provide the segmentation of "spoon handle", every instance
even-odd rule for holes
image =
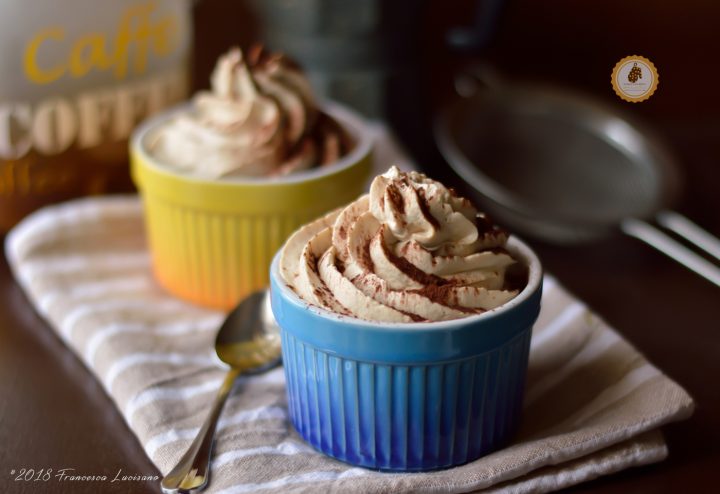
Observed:
[[[161,487],[164,494],[183,494],[202,490],[208,482],[210,457],[214,435],[219,416],[235,380],[239,374],[239,370],[233,368],[227,374],[213,404],[209,414],[193,442],[174,468],[161,480]]]

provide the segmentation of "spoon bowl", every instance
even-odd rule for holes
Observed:
[[[270,309],[268,296],[264,290],[252,294],[246,298],[233,310],[228,314],[217,335],[215,343],[215,347],[218,357],[232,368],[241,369],[243,373],[248,374],[263,372],[279,363],[281,343],[279,329],[275,322]]]

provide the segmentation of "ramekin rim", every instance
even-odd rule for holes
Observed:
[[[149,152],[144,141],[151,132],[180,112],[192,107],[194,101],[188,100],[172,106],[145,120],[134,129],[130,141],[130,145],[132,152],[139,154],[143,162],[155,172],[188,181],[192,183],[234,186],[281,186],[309,182],[333,176],[357,165],[372,152],[376,138],[370,124],[358,113],[347,106],[334,101],[325,100],[319,103],[320,110],[337,119],[348,130],[355,139],[355,145],[352,150],[333,164],[321,167],[317,167],[280,177],[242,177],[223,179],[210,179],[176,172],[169,166],[160,164],[158,159]]]
[[[455,329],[484,320],[488,320],[510,311],[532,297],[535,292],[541,288],[543,277],[543,270],[542,265],[536,253],[523,241],[514,235],[509,236],[507,247],[512,254],[520,254],[518,261],[524,261],[528,268],[528,280],[526,285],[515,298],[496,308],[471,316],[444,321],[399,323],[371,321],[351,316],[341,315],[309,303],[300,298],[287,284],[279,272],[279,261],[282,248],[274,256],[270,267],[271,291],[273,284],[279,287],[280,295],[284,297],[288,302],[324,319],[328,319],[340,324],[346,324],[367,329],[403,332],[431,332]]]

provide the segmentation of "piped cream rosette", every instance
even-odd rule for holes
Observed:
[[[184,112],[157,132],[151,147],[157,157],[175,170],[203,178],[256,177],[281,176],[310,168],[335,163],[351,148],[348,138],[337,123],[318,108],[309,81],[301,70],[284,55],[268,53],[259,46],[254,46],[246,55],[237,47],[219,58],[211,78],[211,91],[202,91],[195,96],[192,111]]]
[[[336,313],[374,321],[400,322],[436,321],[460,318],[490,310],[507,302],[517,295],[517,290],[504,289],[506,268],[515,262],[504,248],[508,234],[489,222],[468,200],[460,197],[452,190],[418,172],[402,172],[393,166],[388,172],[375,178],[371,185],[370,192],[341,210],[337,210],[299,229],[288,240],[281,255],[280,268],[286,283],[305,301]]]

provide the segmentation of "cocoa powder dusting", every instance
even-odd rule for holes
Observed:
[[[418,189],[416,192],[419,198],[418,202],[420,209],[421,213],[426,220],[436,229],[440,229],[440,225],[437,219],[430,213],[427,200],[425,196],[425,191],[422,189]]]
[[[414,265],[404,258],[397,256],[389,250],[385,244],[381,243],[384,252],[391,263],[407,276],[419,283],[424,285],[428,285],[432,284],[437,285],[447,284],[448,281],[438,276],[426,273]]]
[[[317,165],[323,166],[332,164],[336,162],[338,158],[346,154],[354,147],[355,143],[350,135],[331,117],[323,112],[318,112],[314,126],[307,133],[308,138],[312,140],[318,154],[317,159]]]
[[[391,203],[395,210],[399,212],[400,214],[404,214],[405,210],[403,198],[396,186],[392,184],[389,184],[386,189],[388,197]]]
[[[396,310],[404,315],[405,315],[410,318],[413,322],[429,322],[428,320],[416,314],[404,311],[398,309],[394,309]]]
[[[361,255],[360,260],[361,264],[367,269],[372,272],[374,271],[374,264],[371,257],[370,252],[370,242],[368,241],[364,243],[364,244],[360,254]]]
[[[478,214],[475,220],[475,224],[478,231],[478,235],[482,237],[488,234],[497,235],[507,235],[507,232],[495,223],[490,217],[485,214]]]
[[[410,293],[415,293],[425,297],[436,303],[440,304],[463,313],[473,314],[478,312],[477,310],[465,307],[459,305],[457,298],[453,290],[458,285],[442,280],[446,283],[441,285],[435,284],[429,284],[419,289],[409,290]]]
[[[246,61],[248,65],[252,68],[257,67],[266,63],[269,57],[269,54],[262,43],[254,43],[246,52]]]
[[[307,265],[311,270],[315,270],[317,263],[317,258],[310,252],[306,260]]]

